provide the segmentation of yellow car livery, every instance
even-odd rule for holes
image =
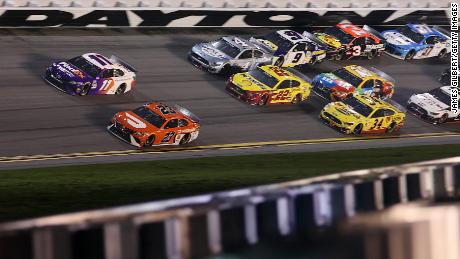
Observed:
[[[329,73],[322,73],[314,77],[312,83],[314,92],[325,99],[332,100],[342,100],[351,95],[356,95],[365,94],[375,96],[382,99],[392,98],[394,91],[395,80],[380,70],[373,68],[366,68],[356,65],[349,65]]]
[[[271,65],[264,65],[266,66],[261,66],[247,72],[234,74],[228,81],[226,89],[229,94],[241,100],[253,105],[279,104],[284,103],[289,103],[296,104],[307,99],[310,94],[311,87],[309,78],[294,69],[286,68],[285,69]]]
[[[327,104],[322,110],[319,117],[326,123],[332,127],[336,128],[345,133],[348,134],[360,135],[362,133],[381,133],[394,132],[403,126],[405,118],[405,114],[402,107],[395,103],[391,104],[371,96],[365,95],[359,95],[355,96],[352,96],[342,101],[334,102]]]

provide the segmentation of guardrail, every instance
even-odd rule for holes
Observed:
[[[455,195],[460,189],[460,157],[447,159],[375,169],[355,171],[276,184],[177,199],[173,199],[115,208],[67,214],[0,224],[0,258],[31,258],[38,259],[97,258],[116,259],[159,258],[184,259],[216,254],[231,248],[255,244],[260,240],[291,236],[306,236],[317,229],[330,226],[342,219],[350,217],[360,212],[381,210],[392,205],[414,200]]]

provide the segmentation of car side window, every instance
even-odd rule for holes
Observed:
[[[354,42],[355,45],[361,45],[365,44],[365,38],[363,37],[358,37],[360,38],[356,38]]]
[[[174,128],[178,127],[178,119],[171,119],[165,126],[164,128],[167,129]]]
[[[435,44],[436,42],[436,38],[435,36],[431,36],[427,38],[426,38],[425,42],[427,43],[425,44]]]
[[[252,58],[252,50],[246,50],[240,55],[239,59],[247,59]]]
[[[124,76],[124,72],[123,71],[119,69],[115,69],[114,72],[114,77],[119,77]]]
[[[179,119],[178,124],[179,127],[184,127],[188,125],[188,122],[184,119]]]
[[[385,116],[384,109],[380,109],[375,112],[374,113],[372,116],[372,118],[376,118],[383,117]]]
[[[300,86],[300,82],[299,82],[296,80],[291,80],[291,87],[299,87]]]
[[[290,88],[291,86],[290,80],[284,80],[284,81],[280,83],[277,89],[283,89]]]
[[[391,116],[395,114],[395,112],[394,111],[389,109],[385,109],[384,112],[384,116]]]
[[[373,88],[374,86],[374,80],[372,79],[367,80],[363,85],[362,88]]]
[[[306,50],[311,51],[315,51],[316,50],[316,46],[315,45],[311,43],[307,43],[307,47]]]
[[[114,76],[114,70],[112,69],[106,69],[108,70],[104,70],[102,74],[102,78],[109,78]]]
[[[375,43],[377,42],[373,41],[375,40],[369,37],[367,37],[366,40],[366,44],[373,45],[377,44]]]
[[[254,56],[255,58],[259,58],[263,56],[263,53],[262,52],[258,50],[254,50]]]
[[[304,43],[298,43],[293,49],[293,51],[305,51],[306,49],[306,44]]]

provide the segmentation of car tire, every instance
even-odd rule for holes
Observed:
[[[182,138],[179,143],[179,145],[183,145],[189,142],[191,137],[191,134],[187,133],[188,134],[185,134]]]
[[[396,126],[396,123],[394,122],[392,122],[386,130],[387,133],[389,133],[393,132]]]
[[[81,93],[80,91],[79,95],[81,96],[83,96],[87,95],[91,87],[92,86],[88,83],[86,84],[82,87]]]
[[[155,135],[150,135],[145,142],[144,146],[152,146],[155,140]]]
[[[300,94],[297,94],[291,101],[292,104],[298,104],[302,101],[301,96]]]
[[[363,124],[360,124],[356,125],[352,132],[353,135],[357,136],[361,135],[363,127]]]
[[[405,59],[405,60],[409,60],[413,59],[414,55],[415,57],[415,51],[413,50],[411,50],[406,54]]]
[[[115,92],[116,95],[125,93],[126,89],[126,84],[123,83],[123,84],[119,86]]]
[[[439,124],[445,123],[446,122],[448,118],[448,114],[443,114],[439,120],[438,121]]]
[[[281,57],[277,59],[274,64],[275,66],[282,67],[282,66],[284,62],[284,57]]]
[[[266,95],[262,95],[259,99],[258,103],[256,104],[260,106],[266,105],[266,104],[268,100],[268,96]]]
[[[335,56],[335,60],[342,60],[344,58],[345,52],[343,49],[341,50],[339,50]]]
[[[443,49],[439,52],[438,57],[438,58],[442,59],[442,58],[446,57],[447,53],[447,50],[445,49]]]
[[[377,56],[377,51],[374,49],[370,51],[367,56],[368,60],[370,60]]]

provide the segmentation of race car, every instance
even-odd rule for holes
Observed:
[[[369,59],[379,56],[384,52],[386,44],[384,39],[377,31],[366,25],[362,28],[352,24],[346,23],[341,23],[327,29],[326,29],[324,33],[320,32],[313,33],[317,38],[329,46],[327,54],[328,58],[337,60],[350,59],[356,57],[366,57]]]
[[[386,53],[396,58],[409,60],[412,59],[420,59],[434,57],[444,58],[451,50],[451,40],[448,32],[436,26],[430,27],[424,24],[409,24],[394,30],[386,30],[381,33],[387,42],[387,46]]]
[[[228,80],[226,89],[229,94],[239,99],[252,105],[263,105],[289,103],[296,104],[306,100],[310,94],[310,79],[296,70],[291,68],[284,69],[273,65],[265,65],[249,71],[249,72],[235,74]]]
[[[164,104],[156,102],[151,102],[131,111],[117,112],[106,129],[115,136],[124,141],[134,146],[144,148],[144,147],[166,145],[182,145],[194,141],[198,137],[200,126],[198,118],[185,108],[177,105],[174,108]]]
[[[44,76],[45,81],[56,88],[71,95],[81,95],[114,94],[120,94],[128,92],[135,87],[136,81],[136,71],[132,66],[115,56],[109,58],[97,53],[88,53],[75,57],[66,61],[53,62],[47,69]]]
[[[426,93],[416,94],[412,95],[408,101],[407,108],[410,112],[416,116],[421,118],[431,123],[436,124],[459,119],[459,114],[456,114],[451,111],[451,91],[450,86],[443,86],[432,90]]]
[[[363,94],[368,94],[382,99],[391,98],[394,92],[394,88],[395,80],[380,70],[373,68],[368,69],[357,65],[349,65],[329,73],[322,73],[314,77],[312,81],[313,88],[312,89],[316,94],[328,100],[342,100],[352,95]]]
[[[327,45],[323,43],[307,32],[303,34],[290,30],[278,30],[278,31],[259,37],[253,37],[249,40],[262,48],[267,52],[272,54],[274,57],[274,65],[282,67],[292,67],[304,64],[312,64],[323,61],[326,57],[326,53]]]
[[[404,110],[399,104],[386,102],[374,97],[367,95],[356,95],[342,101],[334,102],[327,104],[322,110],[319,117],[328,125],[339,130],[344,133],[358,135],[366,133],[386,133],[393,132],[400,129],[403,125],[405,120],[405,115]]]
[[[439,80],[440,83],[444,86],[450,86],[451,84],[451,69],[449,68],[444,71],[443,72],[440,77]]]
[[[189,53],[188,57],[192,64],[196,66],[204,69],[211,73],[227,73],[236,70],[246,71],[250,69],[254,68],[258,65],[268,64],[272,64],[273,60],[273,56],[261,48],[245,39],[235,36],[225,36],[215,41],[196,44]]]

